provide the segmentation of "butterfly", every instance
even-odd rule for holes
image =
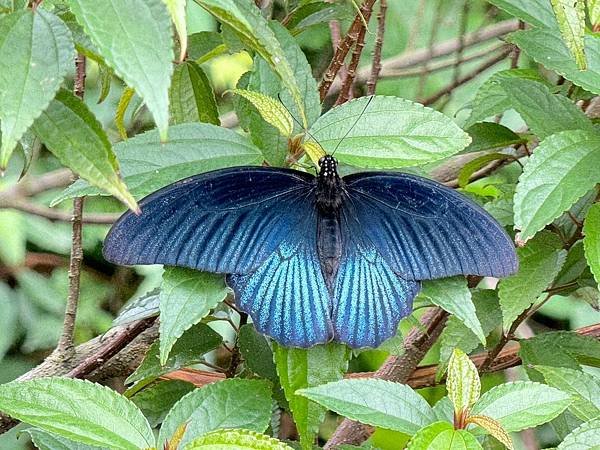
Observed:
[[[127,212],[119,218],[108,233],[103,249],[106,260],[120,264],[162,264],[227,274],[227,283],[233,289],[237,306],[250,315],[257,330],[283,345],[304,348],[333,340],[342,342],[353,348],[375,347],[395,334],[400,320],[411,312],[413,299],[419,291],[421,281],[463,274],[504,277],[516,272],[518,264],[513,243],[502,227],[483,209],[461,194],[438,183],[418,176],[394,172],[365,172],[339,177],[337,160],[331,154],[320,158],[318,175],[285,168],[257,167],[235,167],[199,174],[163,188],[141,200],[142,215]]]

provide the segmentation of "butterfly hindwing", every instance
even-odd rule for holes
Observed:
[[[344,178],[347,199],[351,204],[359,227],[393,270],[406,279],[423,280],[445,277],[461,274],[502,277],[514,273],[518,267],[513,242],[499,224],[486,212],[476,204],[451,189],[423,178],[401,173],[357,173]]]
[[[160,264],[182,266],[218,273],[248,273],[257,267],[278,248],[284,238],[294,234],[299,223],[303,221],[306,213],[296,205],[301,201],[305,201],[312,206],[314,195],[314,176],[291,170],[254,167],[245,167],[220,170],[201,174],[170,185],[143,199],[140,203],[143,212],[139,217],[130,212],[125,214],[115,223],[105,241],[104,254],[107,260],[121,264]]]
[[[412,312],[412,302],[421,287],[419,282],[404,279],[395,273],[365,234],[356,220],[354,209],[350,203],[343,207],[341,217],[341,226],[344,237],[344,249],[338,270],[334,291],[332,318],[336,339],[347,344],[352,348],[375,347],[396,334],[399,321]]]
[[[301,228],[296,233],[283,241],[271,256],[266,259],[255,271],[246,275],[232,275],[228,277],[228,284],[234,289],[237,305],[251,316],[257,330],[272,337],[282,345],[298,347],[308,347],[329,341],[333,336],[330,318],[330,300],[320,268],[316,250],[316,225],[314,205],[301,202],[296,207],[304,211],[305,219]]]

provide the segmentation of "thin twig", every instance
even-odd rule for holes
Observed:
[[[457,83],[460,77],[460,71],[461,65],[458,61],[462,60],[465,46],[465,36],[468,24],[469,12],[470,11],[469,0],[464,0],[460,23],[459,28],[459,47],[456,54],[456,62],[454,66],[453,75],[453,83]]]
[[[230,364],[228,368],[225,373],[227,378],[233,378],[237,373],[238,368],[242,358],[236,336],[236,343],[232,351]],[[244,312],[240,312],[240,317],[239,326],[240,328],[247,323],[248,319],[248,315]]]
[[[385,24],[387,8],[387,0],[380,0],[379,6],[379,10],[377,18],[377,32],[373,54],[373,58],[370,77],[367,82],[367,95],[374,95],[376,90],[376,86],[381,68],[381,59],[383,42],[385,31]]]
[[[82,222],[84,197],[76,197],[73,202],[72,231],[72,239],[69,270],[69,284],[67,300],[62,333],[55,351],[60,356],[65,360],[69,359],[73,356],[75,351],[74,340],[74,332],[78,305],[80,292],[80,277],[83,258],[82,237]],[[85,90],[86,60],[84,55],[78,54],[75,61],[76,69],[74,88],[74,92],[78,97],[83,98]]]
[[[515,45],[513,49],[513,52],[511,56],[511,69],[514,69],[518,67],[518,65],[520,54],[520,49],[519,47]],[[522,29],[521,30],[525,28],[525,23],[521,20],[519,20],[519,29]]]
[[[0,209],[14,209],[49,219],[54,221],[71,222],[73,217],[72,214],[66,211],[59,210],[35,203],[24,198],[6,198],[0,195]],[[112,224],[119,216],[119,214],[101,213],[85,213],[82,218],[82,223],[89,224]]]
[[[434,15],[431,24],[431,28],[427,48],[428,57],[424,64],[426,68],[433,56],[433,50],[434,46],[440,26],[439,26],[443,12],[443,2],[440,0],[436,0],[434,7]],[[422,97],[426,82],[429,72],[425,71],[420,77],[418,83],[417,92],[415,96],[418,100]]]
[[[349,51],[353,44],[357,41],[360,31],[364,26],[363,18],[369,16],[374,4],[375,0],[367,0],[361,5],[360,10],[355,17],[347,33],[344,38],[340,43],[337,48],[330,64],[326,70],[319,88],[321,102],[325,99],[333,82]]]

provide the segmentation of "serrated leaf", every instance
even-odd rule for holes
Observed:
[[[219,429],[240,428],[257,432],[264,432],[270,423],[271,411],[271,389],[266,382],[258,380],[230,379],[214,383],[193,391],[177,402],[167,415],[161,428],[158,440],[159,448],[169,439],[182,424],[187,423],[186,430],[181,442],[180,448],[184,448],[186,443],[199,436]]]
[[[64,78],[73,65],[74,48],[70,31],[60,19],[46,10],[40,8],[33,12],[29,10],[22,10],[0,17],[0,120],[2,140],[0,150],[0,170],[4,170],[13,151],[19,140],[36,119],[48,105],[58,90]]]
[[[376,379],[349,379],[302,390],[298,393],[343,416],[363,423],[412,435],[422,428],[437,420],[435,414],[425,399],[407,385]]]
[[[123,325],[135,321],[140,320],[159,315],[159,290],[156,289],[130,301],[123,307],[113,322],[113,326]]]
[[[472,415],[467,418],[466,423],[469,424],[474,424],[479,426],[483,428],[506,447],[510,450],[513,450],[513,445],[512,440],[510,436],[502,427],[500,423],[490,417],[486,416],[478,415]]]
[[[318,167],[320,158],[326,155],[322,147],[316,142],[307,141],[303,142],[302,146],[306,153],[314,164]]]
[[[577,241],[568,251],[565,262],[555,280],[554,285],[561,286],[572,282],[579,278],[586,268],[588,264],[584,255],[584,246],[583,241]]]
[[[167,414],[180,399],[195,389],[193,384],[177,380],[169,380],[154,383],[138,392],[130,398],[143,413],[153,428],[162,423]]]
[[[507,127],[493,122],[482,122],[480,123],[475,123],[465,130],[468,133],[472,140],[468,147],[463,150],[463,153],[477,152],[481,151],[508,147],[513,145],[527,142],[527,140],[515,133]]]
[[[294,450],[284,443],[271,437],[250,431],[244,430],[219,430],[205,435],[195,440],[186,446],[185,450],[222,450],[234,448],[240,450]]]
[[[320,116],[321,108],[317,85],[312,73],[311,67],[298,43],[281,24],[272,21],[269,25],[282,46],[283,51],[295,74],[296,82],[300,87],[309,127]],[[278,130],[263,120],[258,111],[245,99],[238,97],[233,102],[242,127],[250,132],[253,142],[262,150],[266,160],[272,165],[279,166],[284,165],[288,148],[288,139],[281,136]],[[242,77],[238,83],[238,87],[261,93],[272,98],[278,98],[289,111],[291,115],[299,121],[300,112],[293,99],[278,76],[261,57],[255,56],[253,64],[253,70]],[[295,125],[294,133],[304,132],[306,130],[300,125]]]
[[[346,371],[350,352],[346,346],[334,343],[323,345],[318,345],[308,349],[292,348],[283,347],[274,342],[273,344],[274,358],[280,382],[289,405],[300,436],[301,447],[306,448],[311,446],[325,415],[325,409],[321,406],[311,402],[305,397],[296,394],[297,390],[321,385],[333,381],[340,380]]]
[[[281,135],[285,137],[291,137],[294,125],[293,120],[290,114],[285,108],[283,104],[268,96],[260,93],[242,89],[234,89],[230,91],[243,97],[251,103],[258,111],[263,119],[268,123],[278,129]]]
[[[180,49],[179,62],[183,61],[187,51],[187,33],[186,10],[186,0],[163,0],[168,10],[176,30],[179,39]]]
[[[173,70],[172,61],[174,57],[171,30],[171,21],[165,5],[161,0],[132,0],[116,4],[109,0],[69,0],[69,6],[86,33],[91,39],[106,62],[122,79],[142,97],[151,113],[160,132],[161,140],[166,142],[169,111],[168,91]]]
[[[168,267],[164,270],[160,294],[160,324],[159,328],[160,336],[160,364],[165,364],[172,348],[175,343],[187,329],[196,324],[202,319],[227,296],[229,290],[225,284],[223,275],[204,272],[185,268],[173,267]]]
[[[335,155],[340,161],[358,167],[381,168],[396,168],[419,165],[436,161],[459,152],[470,143],[470,137],[449,118],[434,110],[401,98],[384,96],[371,96],[353,100],[331,109],[321,116],[309,130],[311,135],[330,155],[335,149]]]
[[[583,424],[574,430],[558,445],[557,450],[598,450],[598,444],[600,441],[600,418],[595,419]]]
[[[587,0],[587,7],[590,21],[593,27],[594,32],[597,26],[600,21],[600,1],[596,0]]]
[[[600,204],[596,203],[590,209],[585,219],[583,230],[584,236],[583,242],[585,251],[585,258],[587,261],[597,283],[600,283]]]
[[[514,199],[515,219],[515,227],[520,230],[520,239],[526,240],[557,218],[600,181],[600,176],[594,168],[600,161],[600,139],[600,135],[580,130],[572,130],[558,133],[543,140],[530,159],[519,179]],[[577,179],[577,183],[572,183],[573,179]]]
[[[498,292],[503,318],[503,327],[507,331],[518,316],[537,300],[537,299],[552,282],[560,270],[565,260],[567,252],[562,249],[562,243],[556,234],[544,231],[540,233],[524,247],[516,249],[519,260],[519,271],[515,274],[500,281]]]
[[[561,75],[566,79],[583,88],[595,94],[600,94],[600,38],[590,35],[584,36],[585,52],[588,64],[587,69],[583,71],[579,69],[569,50],[562,40],[560,35],[555,29],[541,29],[523,30],[515,32],[507,37],[508,41],[520,47],[526,54],[537,62]]]
[[[572,403],[569,395],[557,389],[535,382],[522,381],[499,385],[484,393],[472,409],[471,414],[488,416],[496,420],[508,432],[514,432],[540,425],[553,419],[566,409]]]
[[[278,74],[283,84],[287,88],[299,110],[300,119],[305,127],[309,126],[304,106],[304,100],[291,65],[283,51],[282,46],[269,26],[269,24],[262,16],[259,9],[251,2],[236,2],[232,0],[194,0],[212,14],[222,23],[234,30],[240,40],[251,49],[255,51],[267,62],[274,72]]]
[[[448,368],[448,375],[446,384],[448,395],[454,406],[455,416],[463,415],[470,410],[470,409],[480,397],[481,387],[480,381],[477,369],[469,357],[461,349],[455,349],[449,361]]]
[[[137,450],[154,446],[154,436],[148,423],[137,407],[124,397],[103,386],[80,380],[54,377],[19,382],[17,381],[0,386],[0,410],[15,418],[45,430],[84,444],[127,450]]]
[[[256,374],[275,383],[278,383],[277,373],[273,358],[273,353],[266,337],[256,331],[252,324],[244,324],[240,329],[238,333],[237,341],[240,352],[245,361],[246,367]]]
[[[169,356],[165,363],[161,365],[160,360],[159,341],[154,342],[148,350],[142,362],[135,372],[128,377],[126,383],[139,383],[143,382],[146,384],[166,373],[201,362],[204,354],[218,347],[222,342],[222,337],[205,324],[199,323],[185,331],[173,346]]]
[[[211,123],[215,125],[220,125],[220,121],[217,106],[212,87],[206,75],[199,65],[192,61],[188,61],[177,66],[174,72],[172,82],[170,89],[170,106],[172,117],[172,123],[176,124],[190,122],[200,122]]]
[[[78,97],[66,90],[60,90],[56,97],[33,124],[33,130],[49,150],[66,166],[90,183],[110,193],[120,200],[131,209],[135,211],[139,210],[136,202],[119,176],[119,165],[108,138],[94,115]]]
[[[425,282],[419,296],[424,298],[460,319],[479,339],[481,343],[485,344],[485,335],[481,327],[471,296],[471,292],[468,288],[466,279],[463,277],[452,277],[438,280]]]
[[[463,430],[455,430],[450,423],[444,422],[435,422],[417,432],[410,440],[406,448],[408,450],[481,450],[482,448],[475,437],[467,431]]]
[[[557,25],[555,17],[549,1],[547,0],[487,0],[492,4],[512,15],[535,27],[557,28]]]
[[[584,372],[564,367],[535,366],[535,370],[541,373],[544,377],[546,384],[556,388],[573,396],[573,403],[568,407],[577,417],[585,421],[600,417],[600,380]]]
[[[299,6],[289,15],[289,19],[286,23],[286,27],[291,30],[292,34],[297,35],[304,31],[309,27],[323,23],[328,23],[332,20],[338,20],[345,19],[349,17],[347,5],[333,3],[321,1],[304,3]]]
[[[121,139],[125,140],[128,138],[126,129],[124,121],[126,112],[135,94],[135,90],[129,87],[124,88],[118,102],[117,107],[115,111],[115,117],[114,122]]]
[[[30,436],[33,443],[38,450],[101,450],[101,447],[88,445],[73,441],[66,438],[62,437],[57,434],[49,432],[36,428],[31,428],[23,431]]]
[[[222,34],[215,31],[202,31],[188,36],[188,59],[194,61],[198,64],[201,64],[225,52],[227,48],[223,41]]]
[[[468,184],[471,177],[475,172],[492,162],[495,161],[510,159],[514,159],[511,155],[500,153],[491,153],[489,154],[482,155],[470,161],[463,166],[459,173],[458,180],[459,187],[464,188]]]
[[[136,136],[116,145],[115,152],[121,164],[121,174],[135,198],[142,197],[169,184],[204,171],[239,165],[258,165],[262,160],[261,152],[248,139],[228,129],[208,124],[195,123],[172,126],[170,130],[170,141],[163,144],[159,142],[158,133],[154,130]],[[102,195],[102,192],[84,182],[78,181],[66,189],[53,203],[54,204],[72,197],[86,195]],[[138,164],[142,160],[145,164]]]
[[[585,21],[585,0],[551,0],[551,2],[562,38],[565,43],[570,50],[580,70],[585,70],[587,65],[584,49]]]

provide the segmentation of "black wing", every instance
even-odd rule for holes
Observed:
[[[252,271],[277,249],[286,236],[295,235],[307,212],[298,207],[300,200],[314,198],[314,176],[305,173],[286,169],[255,167],[238,167],[204,173],[172,184],[148,196],[140,202],[142,213],[138,216],[130,212],[125,213],[112,227],[105,241],[104,254],[107,260],[120,264],[161,264],[187,267],[218,273],[247,273]],[[315,200],[300,203],[313,205]]]
[[[409,280],[425,280],[461,274],[502,277],[512,274],[517,270],[518,264],[513,243],[502,227],[483,209],[459,193],[436,182],[412,175],[400,173],[357,173],[344,178],[347,200],[352,206],[353,219],[360,225],[356,228],[361,230],[395,272]]]

